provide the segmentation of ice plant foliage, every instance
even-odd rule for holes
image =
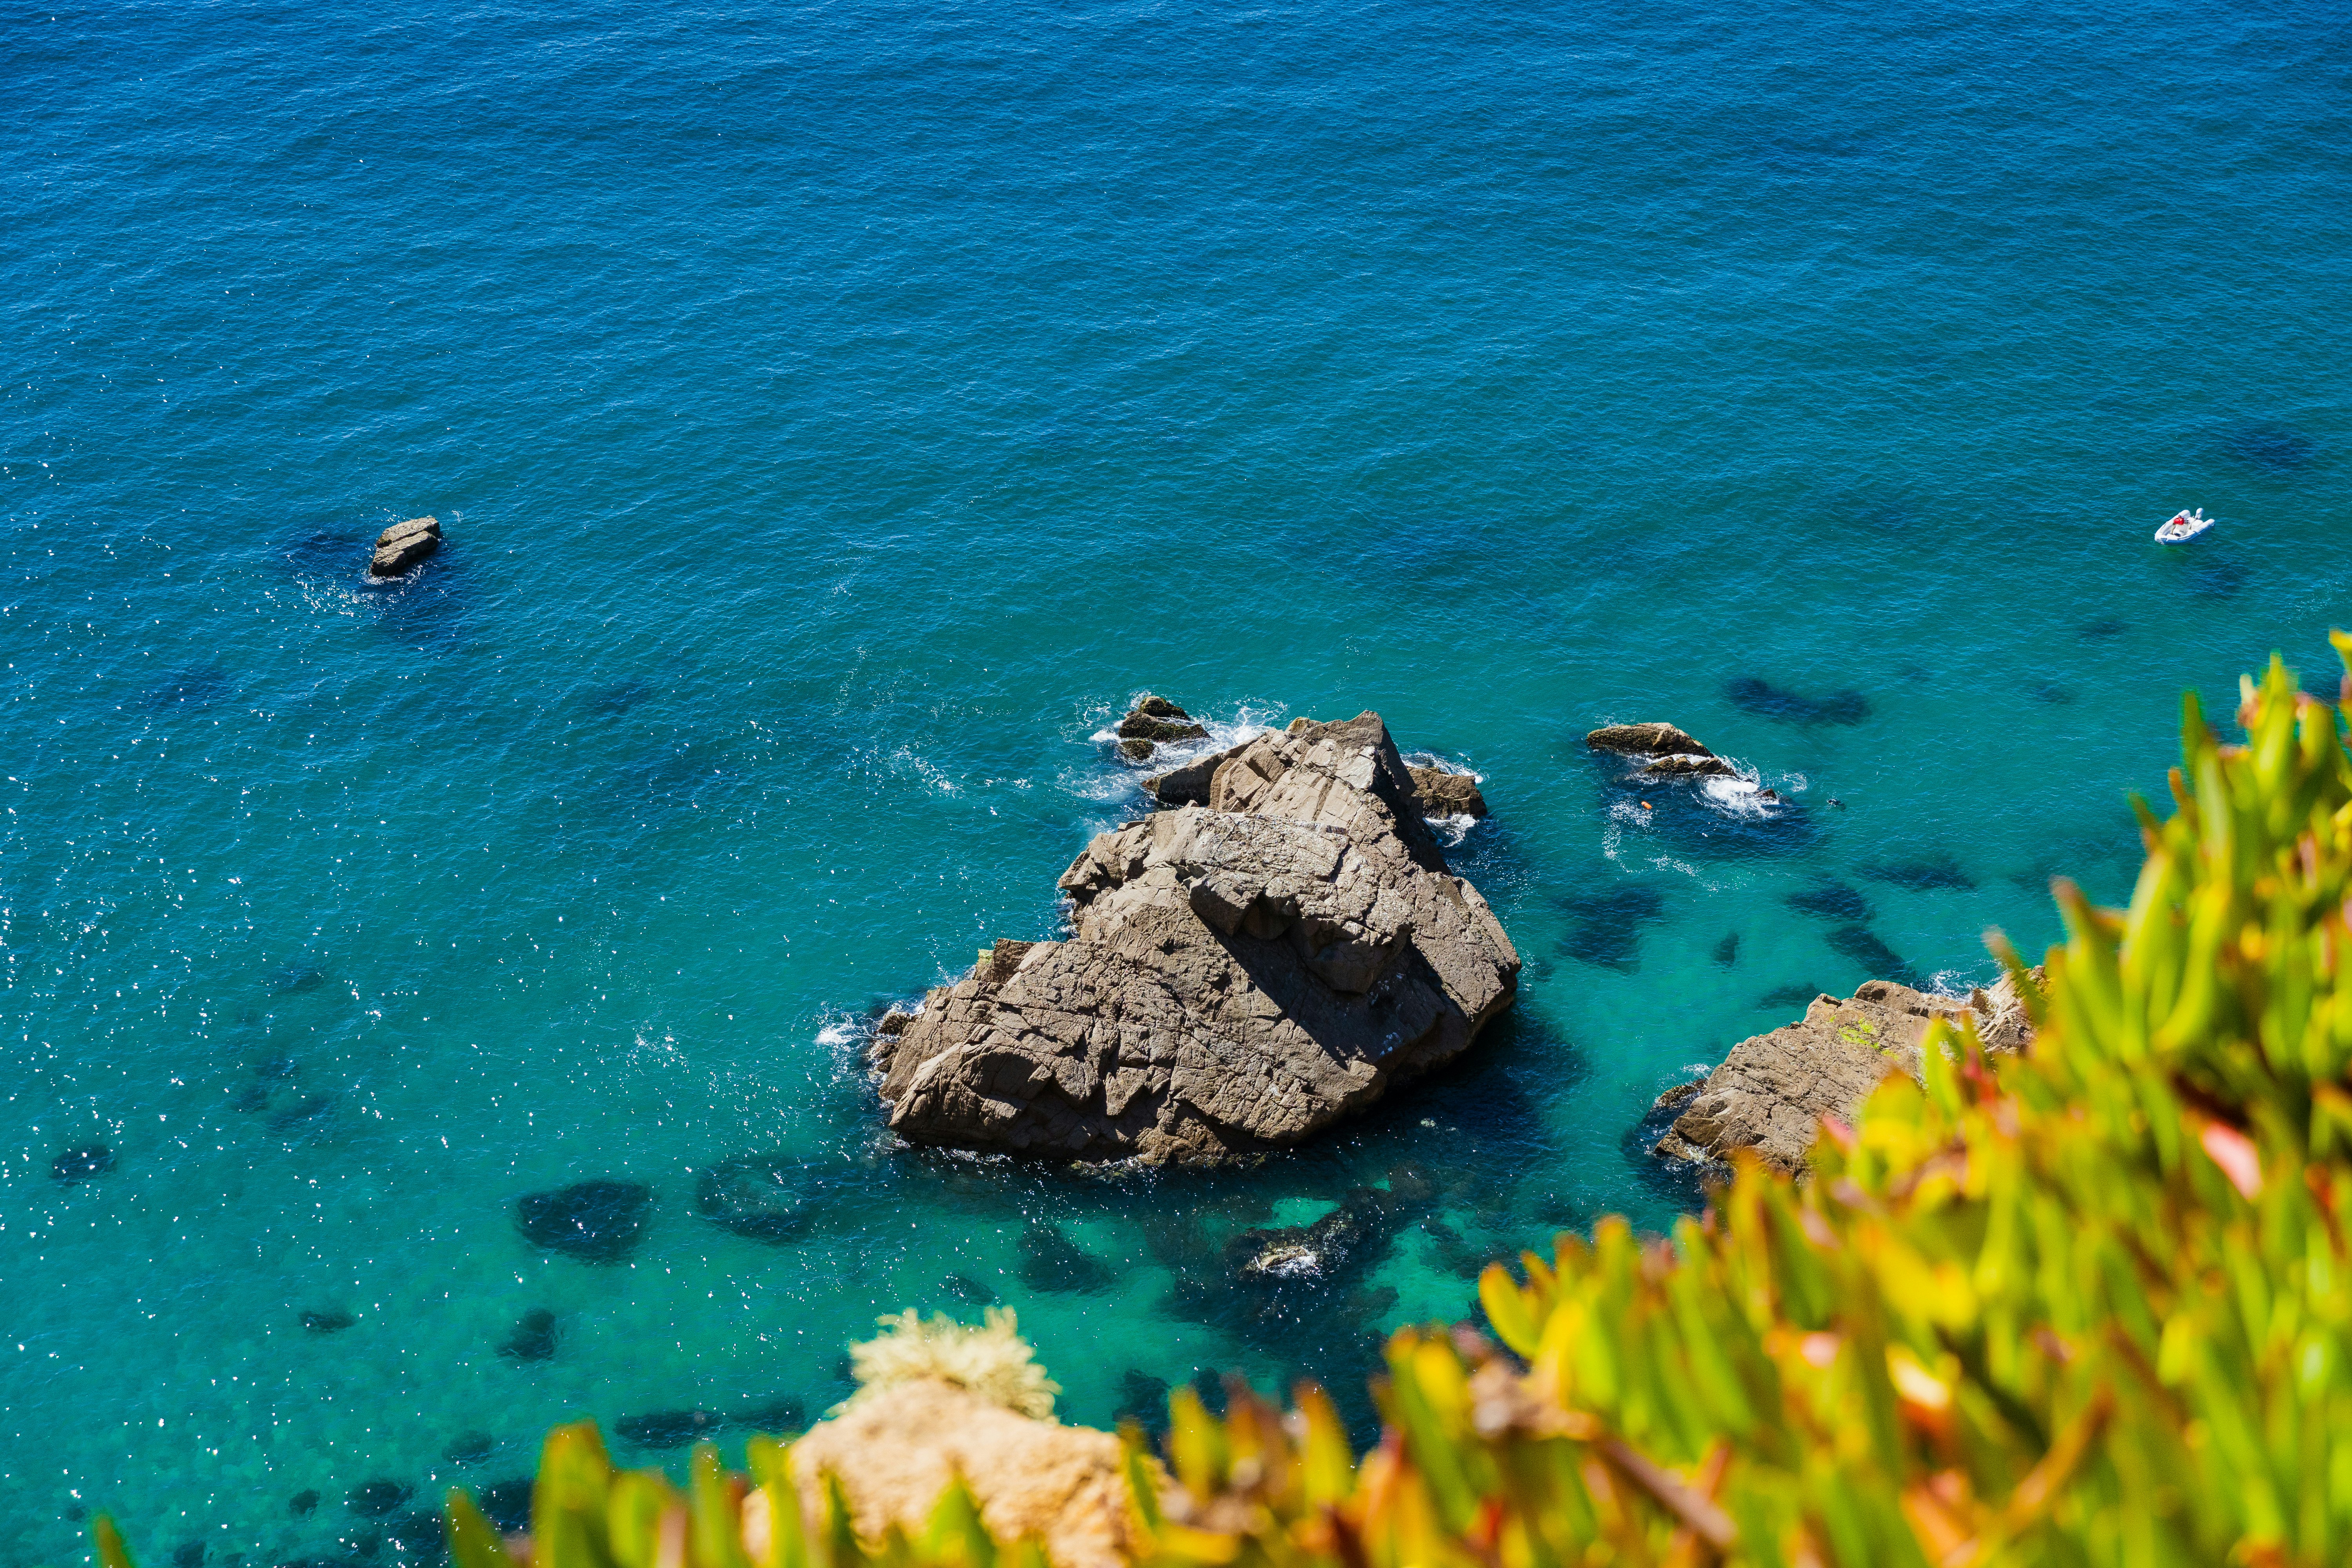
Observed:
[[[2352,776],[2334,706],[2311,700],[2276,661],[2238,711],[2245,743],[2221,744],[2189,699],[2170,818],[2139,807],[2147,858],[2127,911],[2094,910],[2069,883],[2054,888],[2069,936],[2027,998],[2038,1032],[2023,1057],[1989,1058],[1968,1026],[1930,1036],[1923,1081],[1891,1078],[1850,1128],[1828,1122],[1802,1182],[1745,1162],[1703,1215],[1645,1245],[1617,1219],[1483,1277],[1480,1299],[1498,1345],[1470,1329],[1401,1331],[1377,1387],[1386,1434],[1360,1461],[1325,1397],[1305,1385],[1286,1415],[1237,1385],[1221,1418],[1178,1389],[1161,1473],[1130,1432],[1132,1499],[1155,1568],[1566,1568],[1566,1564],[1785,1564],[1791,1568],[2331,1563],[2352,1560]],[[683,1492],[655,1473],[614,1471],[590,1426],[550,1436],[529,1538],[502,1543],[461,1492],[449,1498],[449,1542],[460,1568],[825,1568],[1043,1564],[1035,1545],[991,1541],[968,1492],[952,1486],[921,1539],[858,1540],[835,1482],[804,1515],[786,1445],[755,1438],[746,1476],[727,1475],[706,1446]],[[129,1561],[103,1519],[96,1544],[109,1568]]]

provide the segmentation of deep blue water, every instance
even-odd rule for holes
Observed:
[[[2218,703],[2275,647],[2324,684],[2344,603],[2352,350],[2352,16],[2340,5],[1548,5],[1069,4],[437,7],[14,5],[0,15],[0,475],[5,1109],[0,1163],[0,1565],[79,1562],[86,1510],[114,1510],[151,1563],[340,1558],[382,1537],[345,1498],[378,1479],[433,1496],[521,1474],[550,1422],[843,1396],[842,1346],[886,1310],[1012,1304],[1085,1422],[1210,1367],[1359,1388],[1379,1332],[1470,1310],[1475,1265],[1613,1210],[1661,1226],[1692,1196],[1639,1153],[1640,1116],[1685,1067],[1890,965],[1956,984],[1990,977],[1983,928],[2048,942],[2053,873],[2120,900],[2137,860],[2126,792],[2161,791],[2186,686]],[[959,971],[980,942],[1053,931],[1055,876],[1139,797],[1097,733],[1146,688],[1229,725],[1380,710],[1402,742],[1475,766],[1496,814],[1455,849],[1528,960],[1518,1010],[1456,1068],[1296,1155],[1220,1180],[1077,1174],[908,1152],[883,1132],[858,1061],[868,1013]],[[1257,1321],[1215,1289],[1217,1240],[1244,1225],[1308,1220],[1360,1182],[1435,1185],[1436,1205],[1328,1297]],[[1689,727],[1792,802],[1773,822],[1678,787],[1641,806],[1580,746],[1592,723],[1656,717]],[[655,1189],[637,1251],[604,1267],[531,1248],[512,1224],[521,1194],[608,1176]],[[797,1158],[809,1228],[766,1245],[697,1216],[695,1171],[752,1153]],[[362,590],[364,542],[388,521],[430,510],[450,543],[404,588]],[[556,1315],[551,1358],[499,1353],[531,1310]],[[2224,520],[2183,551],[2147,539],[2181,505]],[[52,1162],[100,1142],[114,1166],[68,1185]]]

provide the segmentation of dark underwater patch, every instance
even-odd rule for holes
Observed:
[[[999,1304],[1001,1297],[994,1289],[970,1275],[962,1273],[950,1273],[941,1282],[941,1293],[970,1305],[986,1306]]]
[[[365,1482],[355,1488],[347,1495],[346,1503],[351,1511],[364,1518],[383,1518],[394,1512],[405,1503],[413,1493],[412,1488],[395,1480],[380,1479]]]
[[[1715,963],[1725,967],[1732,966],[1737,963],[1740,941],[1739,933],[1735,931],[1726,935],[1713,947],[1711,955]]]
[[[806,1163],[788,1156],[741,1156],[722,1160],[697,1174],[696,1213],[731,1233],[763,1243],[781,1244],[800,1238],[808,1229],[816,1210],[815,1198],[803,1189],[810,1174]]]
[[[1861,692],[1846,689],[1818,699],[1774,687],[1757,677],[1741,677],[1729,681],[1725,689],[1727,698],[1738,709],[1764,717],[1792,722],[1851,725],[1869,718],[1871,710],[1866,698]]]
[[[530,1527],[534,1479],[530,1477],[520,1477],[492,1484],[478,1494],[477,1502],[486,1518],[503,1533],[510,1534],[526,1530]]]
[[[1842,926],[1829,932],[1825,940],[1833,951],[1864,967],[1872,978],[1888,979],[1908,985],[1918,984],[1918,977],[1911,966],[1866,927],[1858,923]]]
[[[1019,1238],[1019,1279],[1033,1289],[1090,1294],[1107,1289],[1117,1280],[1117,1272],[1108,1263],[1076,1246],[1059,1226],[1048,1222],[1032,1221]]]
[[[498,1354],[520,1363],[536,1363],[552,1359],[557,1348],[557,1321],[554,1312],[545,1309],[533,1309],[524,1314],[509,1338],[498,1345]]]
[[[1149,1374],[1139,1368],[1129,1367],[1123,1374],[1119,1386],[1118,1401],[1114,1413],[1114,1423],[1132,1420],[1154,1436],[1166,1433],[1170,1425],[1168,1400],[1172,1388],[1166,1380]]]
[[[653,1194],[644,1184],[606,1180],[593,1180],[522,1197],[516,1205],[517,1226],[530,1243],[588,1262],[605,1264],[619,1262],[636,1247]]]
[[[112,1170],[117,1163],[112,1148],[104,1143],[92,1143],[67,1151],[54,1157],[50,1165],[52,1176],[63,1185],[76,1185]]]
[[[1874,910],[1859,891],[1843,883],[1829,882],[1801,892],[1785,895],[1782,901],[1792,909],[1813,917],[1839,922],[1864,922],[1873,918]]]
[[[147,689],[141,698],[142,705],[151,710],[166,711],[180,708],[206,710],[224,702],[236,693],[236,679],[226,670],[214,665],[190,665],[172,672]]]
[[[341,1310],[306,1310],[299,1314],[300,1325],[308,1331],[320,1334],[332,1334],[352,1327],[359,1320],[355,1314]]]
[[[2310,437],[2283,423],[2265,421],[2243,425],[2221,437],[2221,450],[2233,461],[2269,477],[2284,478],[2310,468],[2317,457],[2318,446]]]
[[[725,1423],[718,1414],[699,1409],[657,1411],[647,1415],[620,1417],[613,1423],[613,1430],[623,1438],[640,1447],[656,1449],[680,1448],[705,1436],[715,1435]]]
[[[2242,562],[2223,556],[2205,556],[2195,562],[2188,574],[2189,592],[2196,598],[2213,600],[2233,597],[2244,589],[2252,574]]]
[[[492,1454],[495,1446],[494,1439],[487,1433],[470,1432],[462,1435],[448,1445],[444,1453],[445,1458],[453,1465],[466,1467],[483,1462]]]
[[[1973,889],[1977,883],[1948,858],[1913,862],[1868,866],[1860,868],[1861,876],[1914,891]]]
[[[2116,618],[2105,618],[2086,624],[2078,629],[2077,635],[2080,639],[2087,641],[2107,639],[2121,636],[2128,630],[2127,624]]]
[[[583,703],[593,712],[610,715],[623,714],[655,695],[655,688],[644,680],[634,679],[591,689],[584,697]]]
[[[271,1114],[268,1122],[269,1130],[278,1135],[292,1137],[314,1134],[321,1131],[331,1117],[335,1102],[334,1097],[327,1094],[312,1094]]]
[[[1640,926],[1662,919],[1665,900],[1655,889],[1641,884],[1628,884],[1585,893],[1569,895],[1558,900],[1559,906],[1570,915],[1572,922],[1568,935],[1558,944],[1560,952],[1582,962],[1631,973],[1639,967]]]
[[[1755,1005],[1757,1008],[1780,1012],[1804,1009],[1817,997],[1825,994],[1820,986],[1809,984],[1793,984],[1778,987],[1759,996]]]
[[[268,977],[268,987],[273,994],[281,995],[305,994],[320,988],[326,983],[326,976],[316,967],[289,964],[272,971]]]

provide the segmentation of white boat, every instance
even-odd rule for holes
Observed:
[[[2208,518],[2199,510],[2179,511],[2156,531],[2153,536],[2156,542],[2168,544],[2182,543],[2196,537],[2212,526],[2216,520]]]

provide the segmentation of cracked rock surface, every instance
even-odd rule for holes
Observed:
[[[1894,1070],[1919,1077],[1922,1038],[1934,1017],[1974,1016],[1979,1036],[1990,1050],[2021,1048],[2031,1031],[2012,982],[2006,978],[1965,998],[1926,994],[1889,981],[1866,981],[1851,998],[1816,997],[1799,1022],[1741,1041],[1704,1080],[1670,1089],[1656,1103],[1658,1111],[1684,1107],[1652,1152],[1669,1159],[1717,1163],[1743,1147],[1780,1171],[1801,1173],[1824,1115],[1852,1123],[1864,1100]]]
[[[1059,942],[1003,942],[956,984],[934,989],[903,1032],[876,1041],[891,1128],[913,1142],[1074,1158],[1211,1163],[1294,1142],[1377,1100],[1389,1087],[1454,1057],[1514,998],[1520,961],[1483,897],[1446,869],[1405,766],[1377,713],[1337,724],[1301,723],[1255,739],[1222,758],[1202,805],[1165,811],[1096,838],[1059,881],[1072,903],[1073,932]]]

